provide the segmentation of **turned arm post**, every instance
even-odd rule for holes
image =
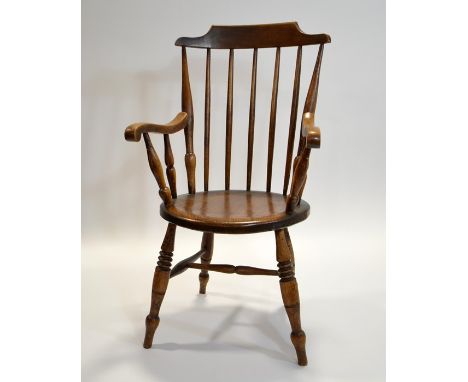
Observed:
[[[174,158],[172,150],[170,141],[169,134],[164,134],[165,161],[166,167],[166,173],[172,198],[175,199],[177,198],[176,177],[176,171],[174,165]]]
[[[188,191],[191,195],[195,193],[195,177],[196,157],[194,153],[193,142],[193,105],[191,91],[187,58],[186,48],[182,46],[182,111],[186,113],[188,118],[187,123],[184,129],[186,149],[185,159],[185,163],[187,175]]]
[[[152,144],[149,134],[145,132],[143,134],[144,140],[146,147],[149,165],[152,172],[158,184],[159,188],[159,194],[165,205],[168,206],[172,205],[173,202],[170,188],[166,184],[162,167],[160,160]]]
[[[312,78],[309,87],[305,103],[299,142],[298,153],[293,163],[293,175],[290,193],[287,202],[287,212],[292,212],[299,203],[306,183],[310,152],[312,148],[320,148],[321,138],[320,129],[315,126],[315,113],[317,101],[320,71],[324,45],[322,43],[319,48]]]
[[[290,193],[287,202],[287,212],[291,212],[299,204],[307,178],[307,172],[309,165],[309,159],[311,148],[320,148],[320,129],[314,125],[314,115],[311,113],[304,113],[303,124],[300,145],[300,152],[294,161],[294,167]]]

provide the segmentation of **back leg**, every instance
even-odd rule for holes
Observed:
[[[300,310],[300,303],[298,285],[295,276],[293,261],[292,245],[286,229],[275,231],[276,245],[276,255],[278,263],[278,271],[280,279],[280,287],[283,301],[290,323],[292,329],[291,336],[291,340],[295,348],[299,365],[303,366],[307,365],[307,357],[305,348],[306,336],[301,327]]]
[[[214,233],[204,232],[201,245],[201,249],[205,249],[206,251],[201,257],[201,264],[210,264],[212,258],[213,252]],[[200,294],[206,294],[206,287],[209,280],[209,275],[208,270],[201,270],[199,276],[199,280],[200,284],[199,291]]]

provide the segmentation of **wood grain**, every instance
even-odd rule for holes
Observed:
[[[197,48],[228,49],[270,48],[305,45],[325,44],[331,42],[330,36],[326,34],[306,34],[301,30],[296,22],[289,22],[285,23],[252,25],[233,25],[227,26],[213,25],[205,35],[193,38],[187,37],[180,37],[174,44],[178,46]]]
[[[287,196],[271,192],[230,190],[232,191],[218,191],[200,192],[188,195],[179,195],[172,205],[167,207],[163,203],[160,208],[161,217],[171,222],[184,227],[205,232],[240,234],[241,233],[252,233],[269,231],[289,226],[307,218],[310,208],[307,202],[302,201],[290,212],[286,212]]]

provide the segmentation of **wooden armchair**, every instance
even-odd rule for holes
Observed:
[[[314,123],[321,63],[324,45],[331,41],[327,34],[310,35],[303,33],[295,22],[275,24],[238,26],[214,26],[203,36],[194,38],[180,37],[175,44],[182,47],[182,111],[168,124],[135,123],[125,129],[125,139],[129,141],[140,141],[142,134],[146,147],[149,164],[159,186],[159,193],[163,202],[160,207],[160,215],[169,222],[154,275],[150,312],[146,319],[145,349],[151,347],[155,331],[159,324],[159,312],[170,278],[180,274],[190,268],[199,269],[200,293],[205,294],[209,276],[208,271],[249,275],[279,276],[280,288],[285,308],[292,328],[291,339],[296,351],[299,365],[307,365],[305,345],[306,337],[301,327],[298,287],[294,272],[295,268],[293,248],[287,227],[306,219],[309,214],[309,204],[301,199],[307,176],[310,149],[320,147],[320,130]],[[233,101],[233,74],[235,49],[252,49],[253,56],[248,133],[247,177],[245,190],[230,190]],[[225,151],[225,190],[209,191],[211,79],[211,49],[229,49]],[[256,96],[257,58],[259,48],[276,48],[269,129],[266,191],[251,191]],[[275,231],[277,270],[212,263],[214,233],[235,234],[259,233],[265,231]],[[297,46],[297,51],[283,188],[282,193],[271,193],[272,167],[274,150],[281,47]],[[204,192],[196,192],[195,181],[196,158],[193,146],[194,114],[193,110],[186,48],[197,48],[206,49],[206,65],[204,139]],[[304,107],[297,154],[293,162],[293,156],[301,72],[302,50],[305,45],[319,45],[318,52]],[[200,250],[192,256],[180,262],[171,269],[175,236],[177,226],[204,232]],[[173,152],[170,143],[170,135],[184,130],[186,147],[185,160],[189,194],[177,195]],[[150,140],[149,133],[163,134],[167,183],[161,162]],[[292,166],[292,179],[288,192]]]

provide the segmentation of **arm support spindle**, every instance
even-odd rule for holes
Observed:
[[[177,197],[176,184],[176,172],[174,166],[174,159],[169,139],[169,135],[177,132],[185,128],[188,122],[188,114],[184,112],[180,112],[173,120],[166,124],[135,123],[127,127],[124,134],[127,141],[133,141],[137,142],[141,140],[141,136],[143,135],[146,147],[149,165],[152,172],[159,186],[159,194],[166,206],[172,205],[173,199]],[[161,162],[153,146],[148,132],[158,133],[164,135],[164,144],[166,171],[169,187],[166,184],[163,170]]]
[[[301,143],[302,147],[300,150],[300,154],[295,158],[293,176],[290,193],[287,202],[287,212],[292,212],[297,205],[299,204],[306,181],[307,177],[307,172],[309,164],[309,159],[311,148],[320,148],[321,135],[320,134],[320,129],[314,125],[314,114],[309,112],[304,114],[303,118],[301,134]]]

